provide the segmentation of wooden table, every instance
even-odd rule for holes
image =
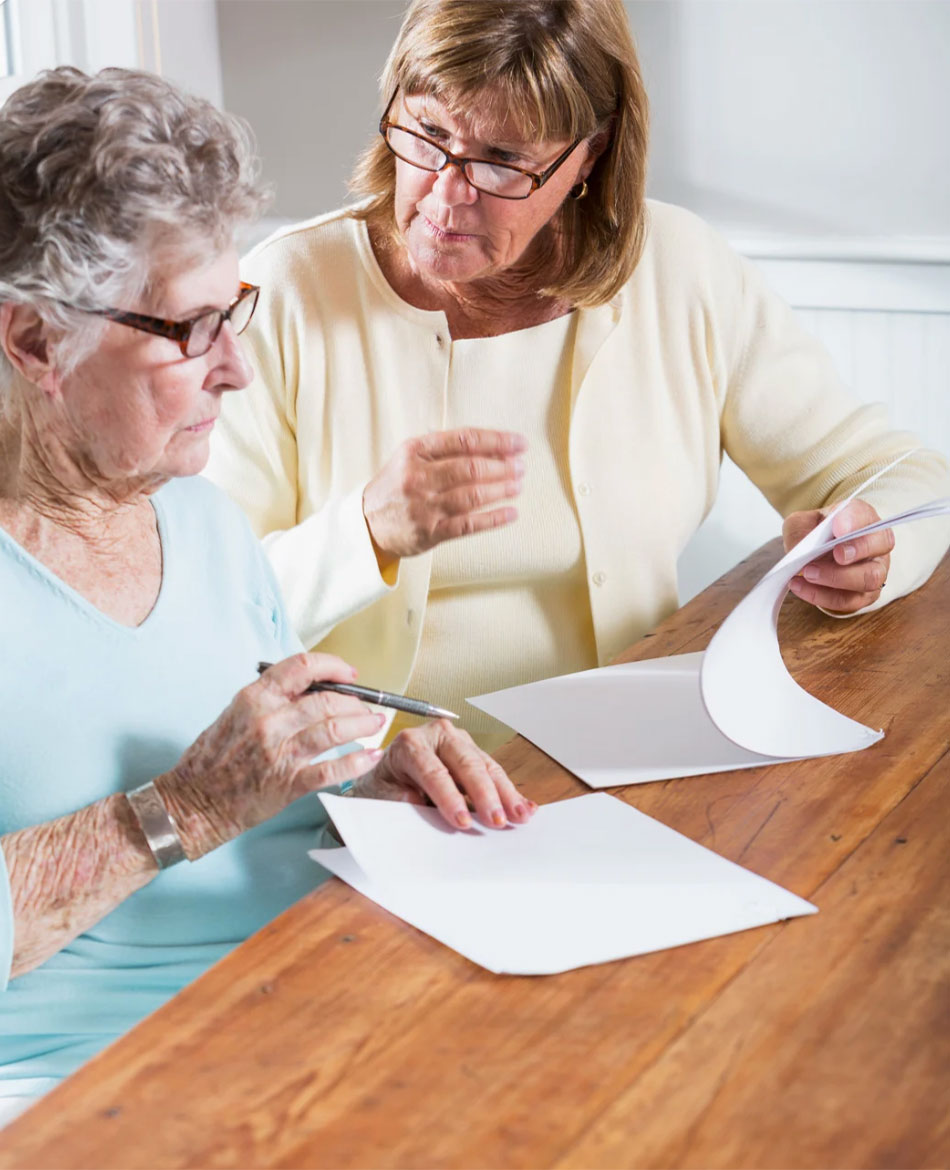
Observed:
[[[11,1125],[0,1137],[2,1167],[947,1167],[950,1157],[950,559],[924,589],[881,612],[849,623],[830,620],[792,599],[782,611],[781,636],[787,663],[802,685],[857,719],[887,731],[885,739],[863,753],[616,790],[621,798],[716,851],[817,903],[819,915],[557,976],[528,978],[494,976],[384,912],[334,879],[293,907]],[[779,554],[773,541],[632,648],[628,660],[701,649],[729,610]],[[520,738],[498,756],[528,793],[545,802],[580,793],[584,786]]]

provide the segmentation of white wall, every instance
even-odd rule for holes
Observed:
[[[661,197],[690,206],[718,224],[738,232],[865,236],[950,236],[950,136],[945,125],[950,108],[950,3],[942,0],[634,0],[628,4],[653,105],[652,187]]]
[[[143,23],[146,27],[146,53],[151,53],[151,59],[144,62],[145,67],[155,69],[169,80],[217,105],[224,105],[216,0],[137,0],[144,10]]]
[[[346,182],[356,156],[374,133],[380,116],[377,98],[378,79],[405,9],[402,0],[217,0],[224,100],[228,109],[247,118],[255,129],[267,177],[277,186],[272,215],[298,220],[340,206],[346,195]]]
[[[950,0],[627,0],[653,107],[650,191],[657,197],[685,204],[735,235],[950,237],[950,138],[945,125],[950,105]],[[359,146],[372,132],[378,112],[375,85],[404,9],[403,0],[218,0],[224,95],[228,107],[248,117],[257,130],[268,173],[279,184],[275,215],[299,217],[337,206],[345,195],[345,180]]]
[[[950,138],[945,125],[950,106],[950,0],[627,0],[653,106],[650,193],[689,206],[736,237],[816,239],[851,237],[892,241],[950,240]],[[266,170],[279,189],[273,214],[295,218],[339,205],[356,152],[372,133],[378,113],[376,82],[404,9],[404,0],[7,0],[20,27],[22,77],[65,60],[93,70],[108,64],[143,65],[247,117],[257,130]]]

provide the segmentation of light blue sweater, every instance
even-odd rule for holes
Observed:
[[[214,721],[239,689],[255,678],[258,660],[280,660],[301,647],[287,619],[266,558],[240,512],[209,482],[196,478],[171,482],[152,497],[163,549],[163,581],[156,607],[140,627],[132,629],[110,620],[43,567],[0,528],[0,835],[66,815],[111,793],[129,789],[170,768],[204,728]],[[44,1091],[122,1033],[327,876],[306,855],[325,819],[319,799],[308,795],[271,820],[197,861],[170,868],[36,970],[9,981],[14,932],[7,868],[0,849],[0,1097]]]

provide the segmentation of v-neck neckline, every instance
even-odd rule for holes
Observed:
[[[161,553],[161,580],[154,604],[141,623],[134,626],[123,623],[104,612],[26,549],[4,528],[0,525],[0,544],[7,546],[11,553],[29,570],[65,601],[86,616],[113,631],[133,637],[147,634],[160,618],[170,589],[169,580],[168,533],[167,514],[159,492],[149,497],[148,501],[154,512]]]

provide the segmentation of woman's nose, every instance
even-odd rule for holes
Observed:
[[[459,166],[449,162],[436,176],[436,180],[432,189],[443,202],[451,205],[474,203],[478,198],[479,192],[470,184]]]
[[[225,321],[217,338],[209,351],[215,358],[213,368],[218,384],[218,388],[239,390],[247,386],[252,378],[252,369],[244,352],[243,343],[236,333],[230,321]]]

